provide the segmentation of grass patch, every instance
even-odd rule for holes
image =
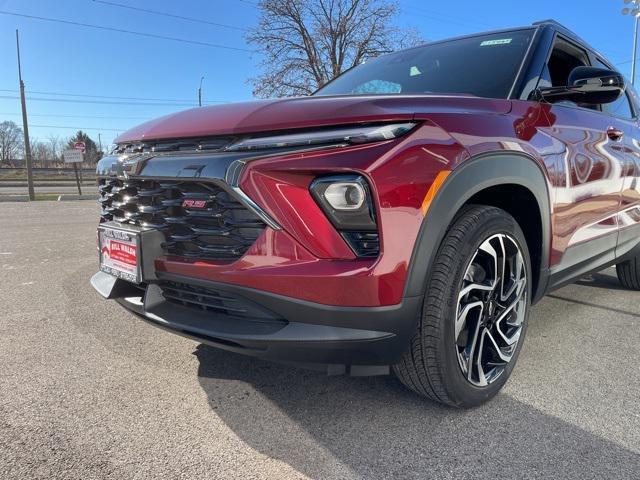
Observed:
[[[57,201],[60,194],[36,194],[35,196],[35,200],[38,201]]]

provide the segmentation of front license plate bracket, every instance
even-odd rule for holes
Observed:
[[[136,283],[146,282],[157,280],[155,265],[155,260],[165,254],[164,248],[165,236],[163,232],[157,229],[153,229],[130,225],[123,225],[116,222],[107,222],[102,224],[98,227],[98,231],[100,252],[100,270],[113,275],[119,278]],[[122,232],[136,237],[136,251],[138,271],[136,277],[137,281],[134,281],[129,275],[125,275],[125,278],[117,273],[114,273],[102,267],[102,231],[106,229]]]
[[[99,252],[99,266],[100,270],[121,279],[134,283],[141,283],[142,279],[140,238],[139,231],[137,231],[106,225],[99,225],[98,230]]]

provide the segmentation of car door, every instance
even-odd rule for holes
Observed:
[[[640,102],[638,96],[633,87],[629,85],[624,97],[622,97],[616,102],[602,109],[624,120],[627,125],[626,138],[627,154],[627,161],[622,172],[621,206],[618,217],[619,229],[619,234],[616,252],[617,257],[622,257],[640,244],[640,125],[638,115],[640,111]]]
[[[638,115],[640,111],[640,103],[636,92],[632,85],[628,84],[624,95],[614,102],[600,106],[602,111],[623,124],[625,136],[624,141],[627,155],[621,172],[622,182],[620,210],[618,216],[619,233],[616,251],[616,257],[622,257],[637,246],[640,242],[640,127]],[[612,68],[603,60],[595,56],[594,65],[603,68]]]
[[[549,106],[548,113],[550,126],[546,131],[563,145],[561,170],[564,174],[564,183],[556,190],[556,207],[553,213],[554,242],[553,249],[560,259],[558,264],[552,267],[552,286],[614,259],[618,236],[618,217],[620,210],[623,172],[628,160],[627,142],[631,132],[629,123],[602,112],[599,106],[583,106],[568,102],[560,102]],[[579,66],[592,64],[588,52],[580,46],[562,37],[557,37],[547,64],[547,77],[552,86],[566,85],[570,71]]]
[[[617,217],[617,221],[619,229],[616,251],[616,257],[621,257],[638,244],[638,238],[640,222],[640,187],[637,183],[640,179],[640,147],[639,140],[637,95],[631,84],[627,84],[625,93],[614,102],[600,105],[601,112],[610,118],[613,125],[621,131],[624,135],[620,142],[625,154],[622,160],[621,177],[621,195],[619,211]],[[594,55],[592,58],[593,66],[613,70],[615,69],[605,61]]]

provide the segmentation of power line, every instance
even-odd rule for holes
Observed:
[[[414,14],[433,20],[454,24],[461,26],[469,26],[476,27],[480,25],[490,28],[497,28],[496,24],[491,24],[474,18],[473,21],[468,21],[455,16],[448,15],[435,11],[426,9],[412,5],[403,7],[406,10],[414,10]]]
[[[614,64],[616,65],[622,65],[630,63],[634,60],[632,59],[624,61],[616,63]],[[640,57],[637,57],[636,60],[640,59]]]
[[[253,50],[238,47],[234,47],[218,44],[161,35],[109,27],[78,22],[60,19],[23,14],[0,10],[0,14],[38,20],[65,24],[83,27],[129,34],[150,38],[166,40],[184,43],[223,49],[253,53]]]
[[[191,100],[185,99],[170,99],[162,98],[140,97],[109,96],[105,95],[78,94],[57,92],[28,90],[25,92],[32,94],[36,94],[60,96],[82,97],[87,98],[111,99],[122,100],[156,101],[165,102],[179,102],[191,104]],[[12,89],[0,89],[0,92],[16,93],[19,91]],[[220,100],[207,100],[206,103],[228,103],[228,102]]]
[[[137,11],[154,15],[163,16],[193,22],[241,31],[249,31],[249,29],[230,25],[213,22],[206,20],[163,12],[149,9],[141,8],[110,1],[100,0],[92,0],[96,3]]]
[[[443,15],[435,13],[423,13],[427,11],[412,6],[406,7],[405,5],[404,10],[411,11],[411,15],[415,15],[424,18],[438,22],[442,22],[464,27],[472,27],[476,28],[480,25],[488,28],[495,29],[497,28],[496,25],[489,24],[482,22],[476,21],[472,22]]]
[[[98,115],[86,115],[78,114],[80,115],[66,114],[39,114],[29,113],[29,117],[41,117],[64,118],[77,118],[100,119],[105,119],[128,120],[149,120],[149,117],[118,116]],[[20,116],[22,113],[14,112],[0,112],[0,115],[15,116]]]
[[[42,101],[46,102],[69,103],[92,104],[117,105],[134,106],[147,106],[170,107],[196,107],[196,103],[161,103],[155,102],[151,103],[139,102],[124,102],[112,101],[90,100],[71,99],[60,98],[29,97],[29,101]],[[18,96],[0,95],[0,99],[18,99]]]
[[[61,129],[84,130],[88,130],[109,131],[120,132],[124,129],[103,128],[95,127],[77,127],[69,126],[49,125],[30,125],[31,127],[42,128],[54,128]]]

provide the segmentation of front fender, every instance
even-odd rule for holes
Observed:
[[[539,278],[533,297],[534,302],[544,295],[548,279],[549,269],[549,257],[551,245],[551,212],[548,180],[541,166],[528,155],[511,152],[497,152],[483,154],[465,161],[449,175],[431,202],[423,220],[413,252],[405,289],[405,297],[425,294],[427,281],[439,247],[457,212],[476,194],[487,188],[502,185],[518,185],[528,189],[537,201],[542,225],[542,240],[540,264],[531,266],[539,269]]]

